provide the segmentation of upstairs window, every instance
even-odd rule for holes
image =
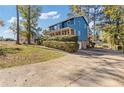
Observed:
[[[85,23],[84,28],[87,29],[87,24],[86,25]]]
[[[71,19],[70,22],[70,24],[74,24],[74,19]]]
[[[55,25],[54,27],[55,31],[57,29],[57,25]]]
[[[53,26],[49,29],[54,30],[54,26]]]
[[[80,21],[78,21],[77,24],[80,25]]]
[[[74,23],[74,19],[70,19],[68,22],[69,25],[73,25]]]
[[[80,30],[79,32],[78,30],[78,36],[82,35],[81,34]]]

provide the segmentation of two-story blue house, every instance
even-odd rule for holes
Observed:
[[[76,35],[78,36],[79,48],[79,49],[83,49],[81,48],[85,49],[88,44],[88,40],[90,32],[89,26],[86,20],[83,16],[78,16],[70,18],[69,18],[65,20],[50,26],[49,25],[50,36],[63,35]]]

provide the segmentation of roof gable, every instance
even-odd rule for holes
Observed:
[[[56,25],[60,23],[65,22],[74,18],[77,18],[82,17],[87,25],[89,25],[87,21],[84,17],[85,16],[77,16],[69,18],[68,18],[55,24],[48,27],[50,27]]]

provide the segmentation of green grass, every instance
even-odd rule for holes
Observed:
[[[0,49],[0,68],[6,68],[14,66],[29,64],[35,63],[42,62],[53,59],[63,56],[64,56],[64,53],[63,53],[59,51],[47,48],[39,48],[38,46],[34,45],[13,45],[11,46],[1,46]]]
[[[13,54],[18,52],[22,49],[18,48],[6,48],[0,47],[0,53],[1,57],[3,54],[4,56],[8,53]]]

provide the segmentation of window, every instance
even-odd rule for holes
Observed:
[[[67,25],[71,24],[70,23],[70,21],[67,21]]]
[[[74,19],[69,19],[71,20],[67,21],[68,26],[69,25],[73,25],[74,23]]]
[[[85,23],[84,28],[87,29],[87,25]]]
[[[77,24],[80,25],[80,21],[78,21]]]
[[[59,28],[61,29],[62,28],[62,24],[63,23],[59,24]]]
[[[81,34],[79,30],[78,32],[78,36],[82,35]]]
[[[54,26],[53,27],[52,25],[51,30],[54,30]]]
[[[71,19],[70,22],[70,24],[74,24],[74,19]]]
[[[63,23],[63,27],[67,27],[68,22],[67,21]]]
[[[54,27],[55,31],[57,29],[57,25],[55,25]]]

